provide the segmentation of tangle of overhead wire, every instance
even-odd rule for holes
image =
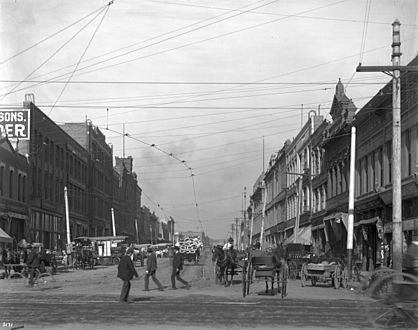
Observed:
[[[113,2],[112,0],[108,5],[105,12],[102,17],[99,23],[93,33],[88,43],[78,61],[74,69],[68,78],[60,93],[48,113],[48,117],[50,115],[58,101],[59,101],[65,90],[68,85],[68,83],[72,78],[78,67],[80,63],[90,46],[93,40],[97,33],[97,32],[101,25],[110,8],[110,5],[114,3]]]
[[[0,62],[0,66],[1,65],[28,51],[35,47],[52,38],[64,31],[75,25],[79,23],[88,17],[98,12],[103,10],[109,5],[105,5],[97,9],[85,16],[69,25],[62,29],[50,35],[30,46],[5,59]]]
[[[285,19],[293,17],[295,15],[287,15],[287,16],[254,25],[244,28],[226,33],[212,37],[185,44],[183,45],[161,51],[151,54],[110,65],[92,70],[81,73],[80,75],[88,74],[96,71],[101,70],[118,65],[129,63],[140,59],[147,58],[152,56],[159,55],[171,51],[176,50],[204,42],[216,39],[237,33],[269,24]],[[310,12],[328,7],[347,1],[348,0],[341,0],[333,3],[307,10],[303,11],[297,14]],[[86,66],[79,69],[78,68],[77,72],[102,63],[100,62],[92,65]],[[48,80],[49,81],[55,80],[65,76],[69,73],[66,73],[59,76],[54,77]],[[35,84],[27,87],[17,91],[19,91],[39,85]],[[209,94],[206,93],[202,96]],[[250,9],[252,10],[256,8]]]
[[[1,97],[0,101],[4,99],[7,96],[11,94],[16,91],[16,89],[24,83],[28,81],[26,80],[29,78],[47,63],[56,55],[69,43],[85,29],[106,9],[103,9],[97,13],[89,22],[82,27],[69,39],[62,44],[57,50],[31,72],[23,79],[18,81],[10,91],[1,95]]]
[[[202,26],[177,34],[178,35],[168,37],[164,39],[145,46],[138,49],[132,50],[125,53],[114,56],[105,60],[100,61],[90,65],[85,66],[79,69],[73,70],[73,72],[79,71],[94,66],[104,63],[129,54],[161,43],[183,35],[196,31],[203,28],[226,20],[243,14],[262,7],[281,0],[274,0],[266,4],[263,4],[259,6],[233,15],[225,18],[219,19],[218,21],[212,22]],[[39,83],[17,90],[18,91],[44,84],[56,79],[64,77],[69,73],[66,73],[49,79],[44,83]],[[220,17],[226,14],[222,14],[190,25],[191,26],[216,18]],[[60,69],[43,75],[47,75],[62,70]],[[251,5],[247,5],[240,7],[240,9],[248,7]],[[148,40],[152,40],[157,38],[161,36],[149,38]],[[265,0],[261,0],[254,3],[262,2]],[[185,29],[183,28],[174,31]],[[229,12],[235,11],[234,9]],[[92,72],[91,70],[86,73]],[[103,68],[99,68],[100,71]],[[96,69],[92,71],[98,71]],[[166,35],[167,33],[161,34]],[[119,64],[124,64],[123,62]]]

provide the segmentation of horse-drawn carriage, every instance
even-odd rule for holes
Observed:
[[[83,237],[75,239],[75,253],[74,268],[85,269],[89,269],[87,268],[93,269],[97,264],[97,254],[94,248],[94,244],[92,243],[90,239]]]
[[[268,281],[272,282],[270,294],[274,294],[274,283],[276,282],[278,286],[278,290],[284,298],[287,294],[286,289],[287,285],[288,267],[286,262],[283,256],[279,256],[272,253],[265,253],[258,251],[254,251],[238,252],[232,249],[228,249],[224,250],[222,246],[215,246],[212,251],[213,255],[211,260],[215,262],[215,273],[216,283],[223,283],[226,287],[232,284],[234,275],[241,279],[243,298],[250,293],[250,284],[257,280],[264,280],[266,283],[266,293],[268,293]],[[230,281],[228,279],[230,275]]]

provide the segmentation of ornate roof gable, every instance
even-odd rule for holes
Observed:
[[[353,120],[356,108],[353,102],[346,96],[345,92],[344,87],[340,79],[337,84],[334,97],[330,112],[332,118],[332,122],[330,130],[331,132],[335,132],[346,125],[346,124],[350,124]]]

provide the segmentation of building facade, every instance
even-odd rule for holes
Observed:
[[[13,240],[14,245],[24,238],[28,237],[31,233],[28,231],[29,225],[29,214],[28,210],[29,194],[29,179],[28,174],[29,168],[28,159],[24,156],[19,154],[15,149],[9,140],[5,137],[1,137],[0,140],[0,226]]]
[[[154,242],[158,241],[158,217],[148,210],[145,218],[142,211],[141,200],[142,191],[138,184],[137,176],[133,171],[133,157],[117,158],[114,167],[112,146],[106,143],[104,134],[89,121],[82,123],[69,123],[58,125],[54,122],[34,104],[34,95],[27,95],[23,107],[30,110],[30,140],[17,141],[15,147],[8,139],[0,138],[0,228],[13,238],[14,245],[24,238],[30,242],[40,242],[46,249],[57,250],[64,249],[67,242],[66,203],[68,199],[70,241],[77,237],[113,235],[112,214],[115,220],[116,234],[128,236],[130,242],[139,242],[143,239]],[[170,230],[174,233],[174,219],[170,224]]]

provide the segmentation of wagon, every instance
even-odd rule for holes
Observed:
[[[311,256],[312,245],[297,243],[290,243],[286,245],[286,259],[288,260],[289,272],[289,279],[295,279],[300,276],[302,267],[304,263],[308,262]]]
[[[348,274],[346,269],[340,263],[336,262],[330,262],[324,261],[320,263],[303,263],[300,275],[302,287],[306,286],[308,280],[310,279],[313,287],[318,283],[330,284],[336,289],[341,287],[346,288],[348,285]]]
[[[199,262],[200,254],[198,250],[193,251],[195,252],[191,252],[189,251],[181,253],[183,260],[190,262],[188,263],[193,263],[197,265]]]
[[[248,265],[245,269],[243,278],[247,275],[247,280],[243,279],[243,295],[244,297],[250,293],[250,285],[256,281],[265,281],[266,285],[265,293],[269,293],[268,286],[268,282],[271,281],[271,287],[270,294],[274,295],[274,283],[277,283],[278,291],[283,299],[287,294],[287,289],[288,267],[287,263],[282,258],[279,262],[274,255],[262,254],[258,256],[249,256]]]

